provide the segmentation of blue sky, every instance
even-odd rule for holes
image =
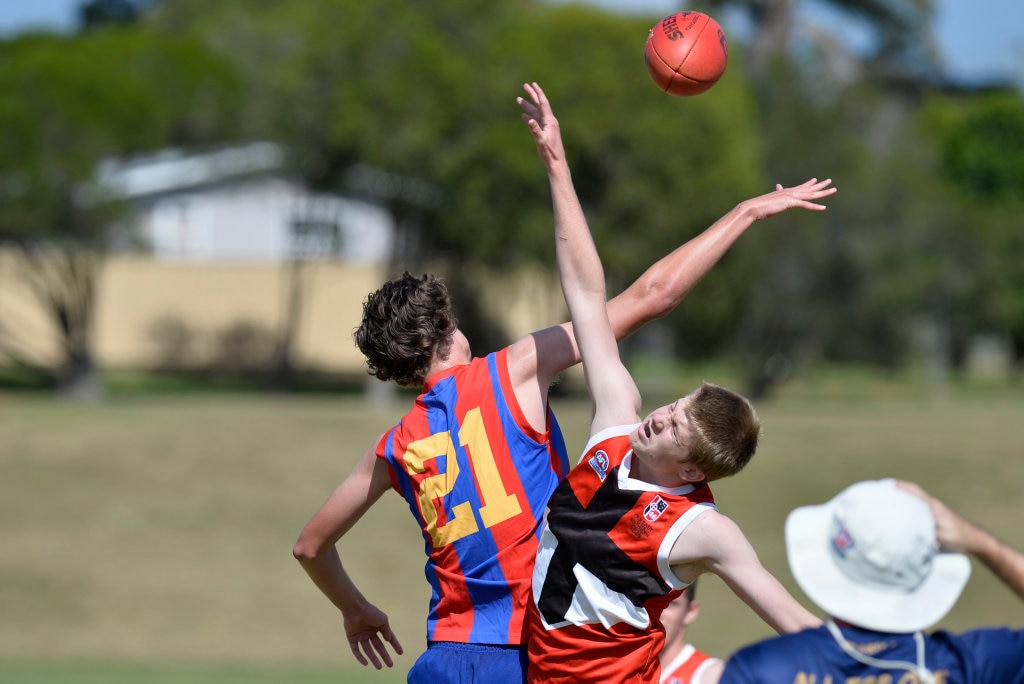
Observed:
[[[951,74],[964,79],[1010,78],[1024,87],[1024,0],[935,0],[937,11],[936,33],[943,57]],[[30,27],[70,28],[75,22],[75,10],[80,0],[0,0],[0,32],[6,34]],[[586,0],[592,4],[620,10],[657,16],[671,13],[679,7],[679,0]]]

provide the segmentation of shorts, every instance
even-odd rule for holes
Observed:
[[[437,641],[429,643],[427,649],[417,660],[408,673],[407,680],[408,684],[523,684],[526,680],[528,659],[526,646],[512,645],[493,645]]]

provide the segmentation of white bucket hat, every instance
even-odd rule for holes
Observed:
[[[941,620],[955,604],[970,575],[970,562],[964,554],[939,552],[933,515],[925,502],[897,486],[892,479],[855,483],[824,504],[797,508],[788,515],[785,531],[788,561],[795,580],[810,599],[832,617],[875,631],[903,633],[926,629]]]

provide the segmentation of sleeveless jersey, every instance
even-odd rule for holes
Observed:
[[[712,657],[698,650],[690,644],[686,644],[681,652],[668,663],[663,664],[660,684],[700,684],[703,673],[710,665],[721,662],[720,659]]]
[[[664,630],[660,622],[661,611],[687,586],[672,573],[668,556],[681,531],[697,516],[715,506],[707,485],[690,485],[669,489],[628,478],[632,456],[627,437],[634,426],[622,426],[605,430],[592,437],[580,461],[550,498],[533,577],[533,598],[529,618],[529,681],[534,682],[608,682],[657,681],[660,673],[658,655],[664,644]]]
[[[530,427],[513,393],[507,366],[507,348],[430,377],[410,412],[380,439],[376,451],[389,465],[392,487],[403,496],[422,530],[427,558],[424,574],[432,589],[427,624],[427,641],[518,645],[524,643],[523,627],[542,514],[548,497],[569,469],[564,442],[553,414],[548,410],[548,432],[539,433]]]
[[[845,653],[836,642],[825,626],[769,639],[742,649],[728,659],[719,684],[794,683],[838,684],[880,682],[919,684],[917,674],[898,668],[884,668],[863,664]],[[973,630],[960,634],[938,631],[925,637],[925,665],[934,673],[936,682],[947,684],[1024,684],[1024,629],[992,628]],[[840,629],[846,639],[863,653],[887,661],[917,662],[916,643],[913,634],[891,634],[866,630],[843,625]]]

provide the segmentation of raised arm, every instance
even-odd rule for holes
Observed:
[[[685,528],[670,552],[670,562],[675,573],[682,581],[691,581],[703,573],[711,572],[721,577],[734,593],[750,607],[771,627],[779,633],[790,633],[821,625],[822,621],[803,607],[761,563],[754,549],[736,523],[726,516],[712,510],[703,513]]]
[[[774,191],[741,202],[704,231],[655,263],[628,288],[608,303],[609,317],[618,339],[622,339],[652,320],[663,317],[673,310],[685,296],[710,270],[746,230],[759,220],[765,219],[793,208],[799,208],[812,211],[824,211],[826,207],[816,202],[837,192],[830,179],[819,181],[813,178],[792,188],[777,185]]]
[[[1022,600],[1024,600],[1024,553],[1008,545],[983,528],[969,521],[952,510],[944,503],[924,490],[917,484],[899,480],[898,485],[926,502],[931,510],[936,523],[936,533],[940,548],[944,551],[967,553],[974,556],[987,567]]]
[[[622,340],[650,321],[666,316],[754,222],[793,208],[821,211],[826,207],[815,202],[836,192],[830,180],[820,181],[812,180],[788,189],[778,185],[775,191],[741,202],[711,226],[652,265],[631,286],[607,303],[608,316],[615,339]],[[526,415],[537,428],[543,429],[546,414],[547,390],[554,377],[581,360],[571,322],[532,333],[518,340],[510,347],[509,368],[516,395]],[[517,98],[528,126],[531,119],[539,125],[542,138],[538,140],[533,130],[539,153],[548,175],[557,221],[586,223],[577,197],[561,141],[559,125],[549,106],[542,111],[532,99]]]
[[[591,427],[591,434],[611,425],[636,422],[640,406],[640,397],[634,381],[621,362],[616,337],[608,317],[605,281],[602,264],[570,177],[558,125],[544,92],[537,83],[523,85],[530,99],[518,98],[524,118],[534,138],[539,154],[549,171],[554,216],[556,260],[563,292],[570,314],[576,340],[584,366],[588,389],[594,403],[594,417]]]
[[[387,615],[366,599],[345,571],[335,544],[379,498],[390,485],[386,464],[375,456],[375,451],[371,448],[363,456],[352,472],[337,488],[304,527],[293,549],[293,554],[314,583],[343,614],[344,626],[352,653],[362,665],[372,664],[376,669],[393,666],[393,661],[384,642],[388,642],[398,655],[403,653],[402,647],[389,625]]]

